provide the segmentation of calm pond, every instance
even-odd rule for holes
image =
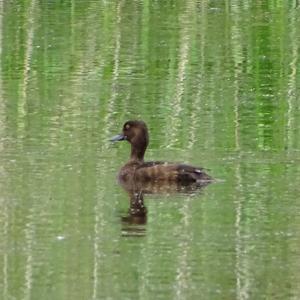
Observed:
[[[0,1],[0,300],[35,299],[123,299],[300,299],[300,72],[300,5],[298,0],[232,1],[205,0],[169,1],[28,0]],[[127,142],[112,144],[108,139],[121,131],[122,126],[128,119],[142,119],[147,123],[150,133],[150,144],[145,159],[184,162],[203,167],[218,181],[192,193],[165,193],[144,195],[145,218],[136,223],[130,214],[128,193],[117,183],[116,176],[121,166],[128,160],[130,148]]]

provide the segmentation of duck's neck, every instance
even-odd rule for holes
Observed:
[[[144,156],[146,149],[147,146],[145,145],[137,147],[136,146],[132,144],[131,147],[131,157],[130,155],[131,160],[138,161],[139,161],[143,162],[144,160]]]

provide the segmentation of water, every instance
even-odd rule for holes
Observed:
[[[300,35],[300,10],[298,1],[266,1],[260,2],[242,1],[43,1],[0,1],[0,236],[0,299],[299,299],[300,221],[299,187],[300,173],[299,57]],[[127,193],[116,183],[116,174],[129,155],[128,144],[110,145],[109,138],[119,132],[124,122],[131,118],[147,121],[151,141],[146,158],[187,162],[208,168],[211,175],[222,180],[192,194],[171,194],[144,195],[147,217],[141,224],[132,224],[128,218],[129,200]]]

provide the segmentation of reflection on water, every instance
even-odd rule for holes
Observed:
[[[130,225],[145,225],[147,221],[147,209],[144,203],[144,195],[150,194],[153,195],[153,194],[160,195],[165,194],[169,196],[176,194],[182,194],[186,196],[190,195],[194,195],[199,192],[203,188],[211,183],[210,181],[205,181],[192,183],[184,185],[179,182],[153,181],[148,181],[124,180],[120,179],[119,182],[124,189],[127,193],[129,197],[129,209],[127,215],[122,217],[122,221],[123,225],[122,234],[127,236],[130,235],[140,235],[146,232],[145,228],[138,226],[127,226]]]
[[[0,299],[262,299],[300,299],[299,249],[300,235],[299,198],[300,162],[299,72],[300,18],[299,1],[111,1],[36,1],[0,1]],[[128,119],[143,119],[149,125],[151,140],[147,159],[186,162],[210,168],[214,177],[224,179],[223,184],[214,184],[189,192],[170,186],[168,190],[152,186],[121,188],[115,182],[116,171],[127,160],[128,148],[110,146],[106,140]]]

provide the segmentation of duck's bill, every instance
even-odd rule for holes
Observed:
[[[115,136],[110,139],[111,142],[121,141],[126,140],[126,136],[123,135],[123,134],[119,134]]]

